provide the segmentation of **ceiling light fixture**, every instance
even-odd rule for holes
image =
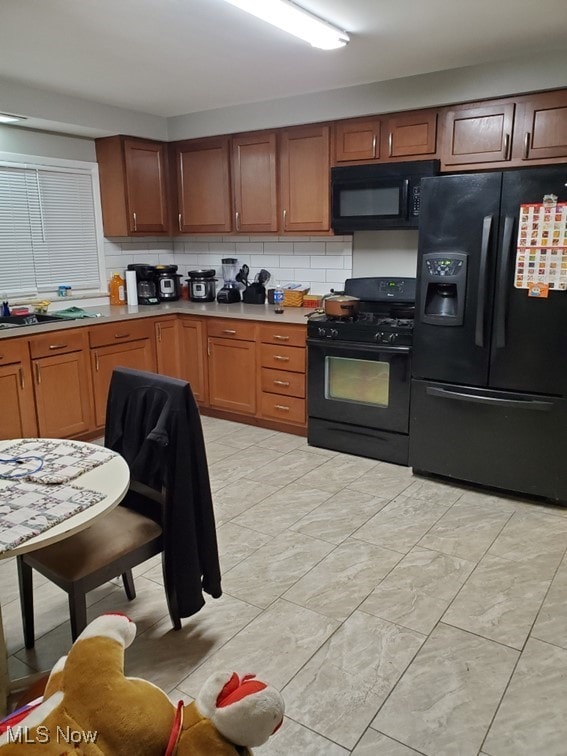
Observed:
[[[349,37],[346,32],[321,19],[289,0],[226,0],[227,2],[309,43],[314,47],[327,50],[343,47],[349,42]]]
[[[8,124],[26,120],[26,117],[13,114],[4,113],[0,113],[0,123]]]

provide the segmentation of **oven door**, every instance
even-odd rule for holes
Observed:
[[[361,427],[407,434],[409,422],[410,374],[411,347],[359,344],[336,341],[321,341],[308,338],[308,407],[309,417]]]

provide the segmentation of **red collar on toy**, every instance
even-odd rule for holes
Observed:
[[[176,752],[182,730],[183,720],[183,701],[178,701],[177,707],[175,716],[170,735],[164,756],[174,756]]]

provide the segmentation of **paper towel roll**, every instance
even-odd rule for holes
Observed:
[[[137,286],[137,282],[136,271],[132,270],[126,270],[125,274],[126,276],[126,292],[127,304],[130,306],[138,305]]]

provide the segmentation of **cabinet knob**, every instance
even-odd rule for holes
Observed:
[[[232,329],[224,329],[223,332],[224,333],[228,335],[234,335],[237,333],[236,330]]]
[[[289,361],[290,358],[287,356],[278,355],[274,355],[274,360],[281,361]]]
[[[49,350],[58,350],[63,349],[67,347],[67,344],[51,344],[53,345],[49,345]]]
[[[290,407],[285,405],[276,404],[275,407],[275,409],[282,411],[290,412]]]
[[[287,222],[287,211],[285,208],[282,212],[282,216],[283,228],[284,232],[286,230]]]
[[[291,386],[289,381],[285,381],[279,380],[274,379],[273,381],[274,385],[275,385],[287,387]]]
[[[180,233],[182,230],[182,215],[181,211],[178,215],[178,226]]]
[[[240,231],[240,214],[237,210],[235,213],[235,225],[236,231]]]
[[[388,157],[392,157],[393,149],[393,136],[392,132],[390,132],[388,138]],[[374,156],[375,158],[375,153]]]
[[[137,219],[136,212],[133,212],[133,225],[134,227],[133,229],[136,233],[137,229]]]
[[[288,341],[290,337],[287,335],[281,335],[275,334],[274,333],[273,338],[280,341]]]

